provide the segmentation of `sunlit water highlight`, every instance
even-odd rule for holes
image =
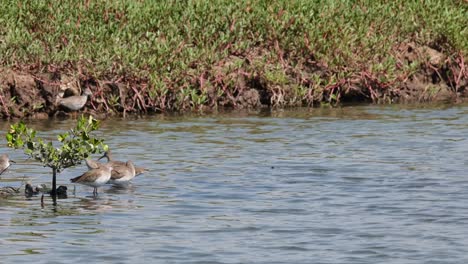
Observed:
[[[77,184],[75,193],[69,179],[82,173],[86,165],[66,170],[58,177],[58,183],[69,186],[69,198],[60,200],[55,208],[47,198],[45,207],[41,208],[39,196],[28,199],[21,196],[0,200],[0,262],[69,263],[413,263],[468,263],[468,178],[466,174],[468,147],[468,106],[445,108],[348,107],[341,109],[322,109],[255,114],[237,114],[195,117],[177,117],[157,116],[148,118],[104,121],[100,132],[119,160],[133,159],[137,165],[148,168],[150,172],[135,178],[132,185],[123,190],[109,186],[101,188],[98,198],[92,198],[92,188]],[[0,180],[0,186],[20,186],[23,180],[50,184],[50,171],[31,161],[20,151],[12,151],[1,144],[0,153],[8,152],[17,162]],[[56,134],[74,125],[73,121],[38,121],[30,124],[52,140]],[[0,127],[2,143],[7,125],[5,121]]]

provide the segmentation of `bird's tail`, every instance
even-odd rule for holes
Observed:
[[[74,183],[78,181],[81,177],[82,176],[80,176],[70,179],[71,182]]]

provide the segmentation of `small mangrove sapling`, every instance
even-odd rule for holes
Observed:
[[[52,142],[45,143],[43,139],[36,137],[36,130],[28,127],[21,121],[10,126],[10,130],[6,136],[8,147],[16,149],[22,148],[25,154],[34,159],[41,162],[44,166],[52,169],[52,188],[51,195],[54,200],[54,206],[56,202],[57,191],[56,186],[56,175],[65,169],[79,164],[91,154],[97,153],[101,153],[107,150],[108,148],[103,139],[93,137],[89,134],[99,128],[99,121],[90,116],[88,118],[81,116],[77,121],[76,127],[67,132],[57,135],[58,140],[62,145],[59,147],[55,147]]]

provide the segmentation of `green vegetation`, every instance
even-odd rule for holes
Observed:
[[[242,101],[238,98],[246,91],[252,88],[259,91],[261,103],[276,106],[311,105],[320,102],[335,103],[348,94],[362,95],[366,100],[376,102],[386,96],[394,95],[399,91],[390,91],[390,87],[396,87],[426,65],[428,59],[421,55],[416,62],[405,60],[401,44],[413,43],[416,47],[429,47],[445,55],[448,60],[436,70],[447,68],[448,76],[468,76],[467,72],[461,70],[468,52],[468,4],[464,0],[443,1],[439,0],[417,1],[356,0],[352,1],[267,0],[231,1],[221,0],[149,1],[118,0],[114,1],[1,1],[0,6],[0,65],[37,72],[55,71],[85,79],[101,80],[127,84],[132,92],[133,107],[141,111],[159,111],[201,109],[205,106],[212,108],[223,106],[235,107]],[[120,98],[115,95],[108,97],[107,105],[116,109]],[[446,80],[455,90],[458,81]]]
[[[76,127],[68,132],[61,134],[57,136],[58,140],[62,145],[59,147],[55,147],[52,142],[46,143],[40,138],[36,138],[36,130],[29,128],[22,122],[11,125],[10,130],[6,136],[9,147],[17,149],[20,148],[24,149],[24,153],[30,157],[40,162],[44,165],[52,169],[52,196],[56,198],[56,174],[61,172],[66,168],[74,166],[81,163],[84,159],[88,158],[91,153],[101,153],[107,150],[107,146],[102,139],[91,137],[90,133],[98,129],[100,123],[91,117],[88,118],[82,117],[78,119]]]

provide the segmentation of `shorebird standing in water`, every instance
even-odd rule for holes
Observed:
[[[66,108],[73,111],[77,111],[84,107],[87,101],[89,96],[92,95],[91,89],[87,88],[83,91],[83,95],[80,96],[78,95],[71,96],[63,98],[57,97],[57,104]]]
[[[16,163],[15,161],[9,159],[9,158],[8,154],[2,154],[4,155],[0,155],[0,175],[5,171],[6,171],[11,164],[9,162]]]
[[[119,185],[127,183],[134,178],[136,174],[135,171],[135,167],[132,161],[131,162],[130,160],[126,162],[116,161],[105,163],[103,164],[111,164],[111,165],[113,169],[111,173],[111,178],[108,183]],[[88,168],[91,169],[95,169],[100,167],[103,163],[89,159],[85,159]]]
[[[129,181],[137,175],[142,174],[148,170],[144,168],[134,166],[133,162],[129,161],[125,162],[113,160],[110,150],[107,150],[98,160],[105,158],[109,161],[107,163],[112,165],[113,169],[110,182],[115,184]],[[89,169],[98,168],[102,164],[98,161],[95,161],[90,159],[86,159],[86,164]]]
[[[134,178],[136,174],[136,170],[134,165],[133,164],[130,160],[126,162],[118,161],[113,160],[112,157],[110,150],[108,150],[98,160],[105,158],[108,160],[107,164],[110,164],[113,168],[113,169],[109,183],[115,184],[119,184],[126,183],[133,179]]]
[[[125,163],[125,166],[116,166],[112,172],[111,174],[111,178],[108,182],[112,184],[119,185],[125,184],[127,183],[134,178],[136,174],[135,172],[135,168],[132,162],[130,160]],[[111,165],[114,166],[116,165]]]
[[[89,186],[94,187],[93,194],[93,195],[97,196],[97,188],[105,184],[110,180],[111,176],[112,166],[109,164],[101,164],[98,168],[94,168],[77,177],[71,179],[71,182],[76,183],[78,183]]]

